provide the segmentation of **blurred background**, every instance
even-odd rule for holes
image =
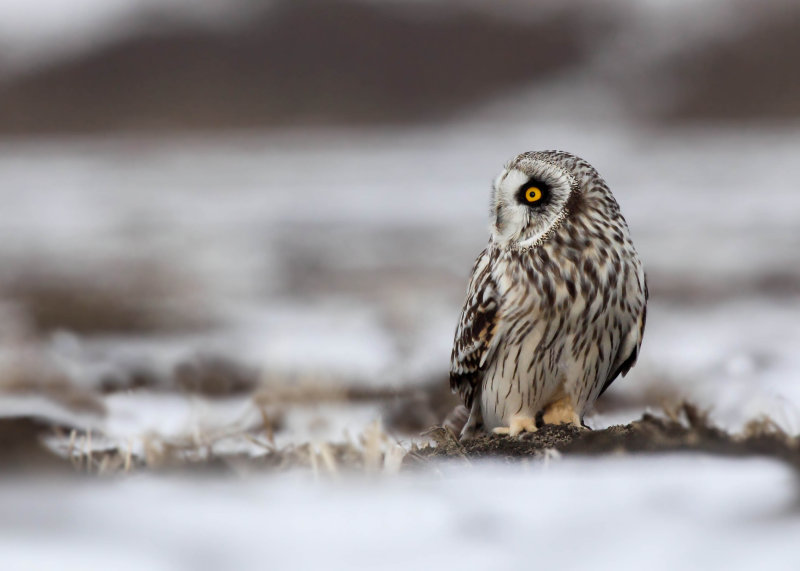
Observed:
[[[604,395],[586,420],[594,429],[629,421],[687,400],[710,412],[713,422],[734,432],[763,417],[792,434],[800,432],[800,199],[796,175],[800,146],[800,2],[773,0],[504,0],[0,0],[0,478],[0,559],[8,569],[476,568],[529,566],[643,568],[796,568],[798,475],[777,462],[675,455],[584,458],[547,453],[543,462],[440,464],[389,479],[335,479],[342,471],[397,472],[404,457],[456,404],[446,382],[451,344],[472,263],[487,241],[489,185],[505,162],[524,150],[564,149],[586,158],[605,177],[619,202],[648,273],[651,296],[640,363]],[[186,473],[257,475],[249,478],[187,478]],[[42,486],[31,474],[58,474],[58,482]]]
[[[380,417],[388,434],[404,440],[441,421],[455,402],[446,386],[449,352],[471,265],[486,241],[489,184],[504,162],[522,151],[558,148],[580,154],[599,169],[619,200],[649,275],[651,304],[640,364],[601,400],[587,422],[596,427],[638,418],[645,409],[687,398],[712,411],[715,421],[732,428],[765,414],[792,433],[800,430],[800,201],[795,174],[800,146],[800,3],[776,1],[557,0],[534,2],[343,0],[53,0],[0,3],[0,405],[8,451],[46,425],[50,447],[65,454],[90,445],[148,459],[154,442],[238,454],[265,454],[252,438],[279,446],[316,439],[342,441]]]

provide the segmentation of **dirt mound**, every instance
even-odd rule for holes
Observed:
[[[730,434],[709,423],[707,416],[691,405],[685,404],[668,419],[646,414],[637,422],[594,431],[568,426],[545,426],[535,433],[525,434],[518,438],[486,434],[466,441],[458,441],[451,432],[439,428],[430,433],[436,445],[417,450],[407,457],[407,462],[425,463],[431,459],[452,458],[499,458],[509,460],[540,457],[548,450],[555,450],[563,454],[604,455],[639,453],[660,453],[678,451],[691,451],[730,456],[762,456],[780,459],[800,468],[800,446],[797,438],[791,437],[768,421],[751,423],[742,434]]]

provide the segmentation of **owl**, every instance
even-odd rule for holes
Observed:
[[[455,337],[450,366],[450,386],[459,394],[470,413],[460,437],[472,437],[479,429],[512,435],[537,430],[537,423],[582,426],[585,412],[620,374],[625,375],[637,361],[645,326],[648,292],[643,268],[618,205],[605,181],[588,162],[565,151],[526,152],[511,160],[495,180],[490,195],[490,240],[475,262]]]

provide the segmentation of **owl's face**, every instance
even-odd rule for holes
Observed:
[[[542,152],[540,153],[525,153],[510,161],[496,179],[492,188],[491,211],[491,229],[493,241],[501,245],[515,245],[524,247],[534,243],[563,220],[567,213],[566,206],[573,193],[578,191],[576,179],[571,173],[562,153],[554,152]]]

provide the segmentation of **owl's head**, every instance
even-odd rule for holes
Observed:
[[[493,241],[503,246],[512,245],[523,247],[534,245],[546,235],[560,225],[570,214],[571,207],[583,201],[581,195],[584,189],[583,181],[596,180],[605,185],[593,167],[578,157],[562,151],[525,152],[509,162],[495,180],[492,189],[490,220]]]

